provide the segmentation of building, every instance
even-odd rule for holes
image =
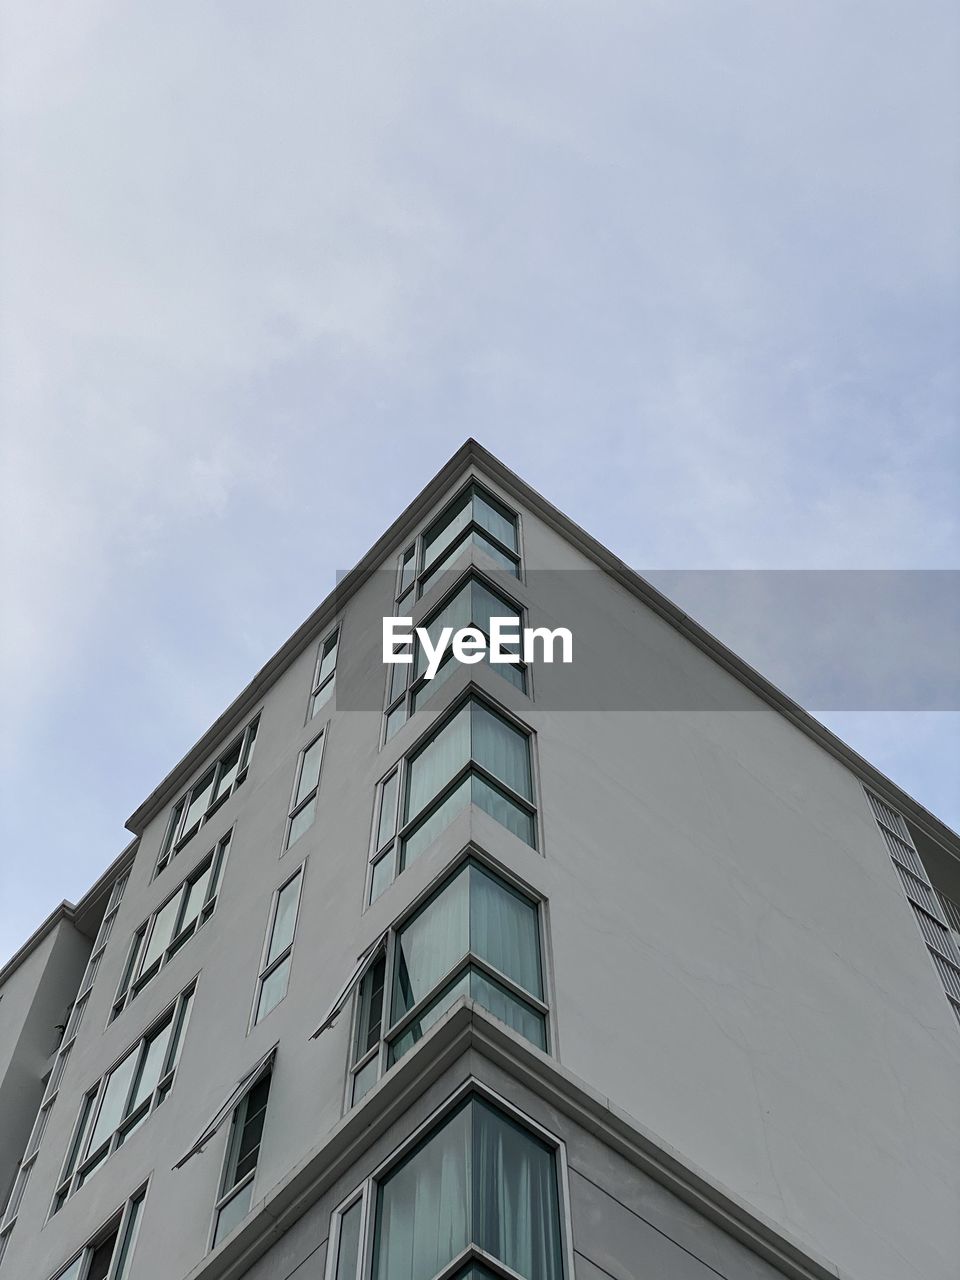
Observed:
[[[960,1259],[960,839],[472,441],[468,441],[128,820],[133,840],[76,908],[64,903],[0,972],[0,1196],[11,1190],[1,1225],[0,1280],[606,1280],[956,1280]],[[448,663],[429,684],[419,666],[384,666],[380,619],[408,612],[418,621],[484,624],[500,605],[536,626],[574,622],[574,666],[533,662],[529,669]]]

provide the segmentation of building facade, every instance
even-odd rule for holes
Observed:
[[[470,440],[127,821],[134,839],[79,905],[60,907],[0,972],[0,1280],[713,1280],[956,1280],[960,1251],[960,839]],[[574,664],[448,663],[428,682],[420,652],[408,666],[382,663],[381,619],[404,615],[432,630],[512,615],[532,626],[574,625]]]

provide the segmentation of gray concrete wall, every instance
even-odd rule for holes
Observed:
[[[337,703],[305,725],[315,644],[266,693],[250,778],[157,879],[150,878],[170,807],[148,824],[5,1262],[13,1274],[47,1276],[148,1175],[152,1183],[138,1251],[138,1280],[185,1276],[205,1252],[226,1134],[177,1174],[170,1169],[241,1073],[277,1040],[281,1050],[256,1181],[260,1195],[341,1120],[350,1018],[313,1043],[307,1039],[357,956],[472,840],[548,899],[552,1031],[559,1060],[727,1188],[857,1280],[953,1280],[960,1244],[955,1208],[960,1196],[960,1037],[856,780],[840,763],[742,686],[528,512],[523,514],[526,565],[572,572],[516,588],[534,623],[561,624],[568,613],[589,620],[576,639],[577,671],[633,691],[640,680],[660,710],[564,709],[563,669],[537,667],[532,703],[485,666],[460,672],[380,751],[381,711],[344,710],[375,678],[383,689],[379,618],[392,610],[392,574],[376,574],[347,605],[341,639]],[[482,812],[468,811],[368,910],[363,898],[375,782],[450,704],[471,677],[535,729],[542,845],[532,851]],[[43,1222],[83,1094],[197,974],[197,996],[176,1083],[169,1099],[45,1227]],[[216,914],[115,1022],[106,1022],[131,933],[234,823],[235,836]],[[304,859],[307,863],[288,997],[257,1028],[247,1030],[271,893]],[[576,1224],[585,1241],[603,1216],[653,1258],[659,1236],[627,1192],[614,1196],[599,1153],[578,1174]],[[280,850],[298,752],[328,722],[317,822],[282,859]],[[582,1256],[583,1277],[620,1273],[598,1244]],[[670,1254],[677,1276],[695,1264]]]

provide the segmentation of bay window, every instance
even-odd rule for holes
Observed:
[[[450,1105],[442,1119],[405,1154],[372,1179],[370,1186],[337,1213],[334,1229],[338,1245],[332,1280],[433,1280],[440,1276],[463,1280],[501,1280],[504,1276],[526,1280],[564,1280],[559,1144],[515,1112],[510,1113],[478,1089],[468,1088],[465,1096]],[[366,1272],[364,1259],[370,1254],[370,1272]]]
[[[423,623],[435,646],[444,626],[456,631],[468,625],[481,631],[489,646],[491,617],[515,619],[518,634],[522,626],[522,610],[476,572],[470,572],[445,603]],[[426,679],[427,656],[419,640],[414,640],[412,663],[397,663],[390,667],[385,724],[385,741],[389,739],[459,667],[449,647],[433,679]],[[491,667],[522,692],[527,693],[527,670],[519,658],[516,664],[496,663]],[[489,662],[488,651],[483,659]]]
[[[379,783],[374,846],[371,857],[370,900],[374,901],[401,871],[417,858],[466,805],[475,803],[527,844],[536,847],[536,823],[529,733],[475,695],[464,701]]]

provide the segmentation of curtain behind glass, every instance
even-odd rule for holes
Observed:
[[[514,728],[478,701],[472,701],[471,706],[472,758],[526,799],[532,799],[532,792],[529,759],[529,742],[527,736]]]
[[[464,867],[433,901],[398,934],[396,952],[396,980],[394,984],[392,1015],[394,1021],[430,992],[469,949],[469,867]]]
[[[470,1154],[471,1105],[466,1104],[380,1184],[377,1199],[373,1272],[374,1280],[430,1280],[469,1243],[469,1214],[472,1200]]]
[[[474,1117],[473,1157],[473,1241],[529,1280],[562,1280],[558,1195],[554,1152],[535,1137],[477,1098],[473,1103]]]
[[[479,491],[475,491],[473,498],[473,518],[476,523],[496,537],[501,542],[517,551],[517,537],[515,520],[501,513]]]
[[[471,618],[471,583],[468,581],[429,624],[427,628],[431,643],[435,648],[443,627],[451,627],[456,631],[471,624],[475,620]],[[414,679],[426,671],[427,663],[426,653],[418,640],[416,647],[416,653],[414,665]]]
[[[532,903],[509,889],[475,864],[470,865],[470,949],[537,997],[542,999],[542,986],[537,909]]]
[[[470,758],[470,730],[469,707],[465,706],[439,732],[411,761],[409,767],[404,819],[408,820],[420,812],[440,791]]]

